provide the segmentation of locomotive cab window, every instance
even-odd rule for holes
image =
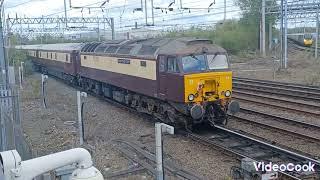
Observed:
[[[224,54],[212,54],[208,55],[191,55],[183,57],[182,58],[182,63],[183,71],[187,73],[194,72],[208,71],[213,70],[217,70],[228,69],[229,67],[228,59],[226,55]]]
[[[178,61],[176,57],[168,57],[168,62],[167,66],[168,65],[167,69],[169,69],[166,71],[170,72],[177,73],[181,72],[179,70]]]
[[[210,70],[211,70],[228,69],[229,67],[227,56],[223,54],[218,54],[214,55],[209,55],[207,56],[208,66]]]
[[[166,70],[166,60],[164,56],[159,56],[159,72],[165,72]]]

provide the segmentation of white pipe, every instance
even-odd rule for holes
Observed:
[[[37,158],[21,162],[20,171],[18,174],[21,176],[14,179],[21,180],[30,180],[35,177],[39,175],[43,174],[49,171],[75,163],[77,163],[77,167],[81,169],[86,169],[91,168],[93,164],[90,153],[85,149],[81,148],[77,148],[69,150]]]

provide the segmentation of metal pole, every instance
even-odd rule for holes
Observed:
[[[18,69],[19,81],[20,89],[22,89],[22,69],[20,65]]]
[[[22,46],[22,37],[23,29],[22,24],[22,20],[20,20],[20,49]]]
[[[182,2],[182,0],[180,0],[180,9],[183,9]]]
[[[281,32],[280,39],[280,64],[281,68],[284,68],[283,52],[283,36],[284,38],[283,34],[284,35],[283,31],[284,33],[283,28],[283,21],[284,23],[283,17],[284,13],[283,15],[283,0],[281,0],[281,7],[280,5],[281,9],[280,7],[281,11],[280,9],[281,13],[281,17],[280,15],[281,19],[280,32]]]
[[[272,49],[272,33],[273,35],[272,30],[272,24],[270,21],[269,26],[269,49],[270,53]]]
[[[145,0],[145,5],[144,3],[145,7],[145,17],[146,27],[148,24],[148,19],[147,21],[148,16],[147,11],[147,0]]]
[[[100,28],[99,19],[97,17],[98,25],[97,23],[98,27],[97,31],[99,32],[97,32],[98,36],[98,41],[100,42],[101,41],[100,34]]]
[[[156,152],[157,172],[157,180],[162,180],[164,179],[163,168],[163,163],[162,146],[162,132],[161,123],[156,123],[155,125],[155,129],[156,145]]]
[[[81,97],[87,97],[87,93],[83,92],[77,91],[77,102],[78,118],[78,123],[79,133],[80,145],[83,145],[84,139],[84,129],[83,125],[82,112],[82,108]]]
[[[83,133],[82,128],[83,130],[82,123],[82,119],[81,104],[81,92],[79,91],[77,91],[77,103],[78,117],[78,121],[79,133],[80,145],[84,144],[83,143]]]
[[[67,22],[67,9],[66,0],[64,0],[64,5],[65,19],[65,28],[67,28],[68,27]],[[71,4],[70,3],[70,5],[71,5]]]
[[[226,19],[226,0],[224,0],[224,22]]]
[[[318,46],[319,32],[319,6],[317,9],[317,14],[316,19],[317,17],[316,24],[316,37],[315,52],[315,58],[318,58]]]
[[[7,84],[8,80],[7,75],[7,66],[5,58],[4,40],[3,34],[2,17],[0,17],[0,62],[2,77],[2,82],[3,84]]]
[[[21,68],[21,77],[23,83],[24,80],[24,62],[21,62],[21,66],[20,64]]]
[[[262,47],[261,47],[262,49],[262,56],[265,57],[266,55],[266,29],[265,25],[266,27],[265,12],[266,14],[265,10],[266,0],[262,0],[262,19],[261,24],[262,22],[261,29],[262,39],[261,37],[262,43],[261,42]]]
[[[112,38],[112,40],[115,40],[115,29],[114,22],[114,18],[110,18],[111,24]]]
[[[48,78],[48,76],[47,75],[41,74],[41,88],[42,96],[43,104],[44,108],[47,108],[46,100],[45,96],[46,98],[45,87],[46,81]]]
[[[284,46],[284,66],[285,70],[287,68],[288,60],[287,42],[287,37],[288,25],[287,18],[288,4],[287,0],[285,0],[285,14],[284,19],[285,27]]]
[[[154,7],[153,0],[151,0],[151,4],[152,18],[152,26],[154,26]]]

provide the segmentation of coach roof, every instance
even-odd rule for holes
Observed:
[[[212,41],[207,39],[201,39],[189,37],[185,37],[183,38],[152,38],[136,40],[109,40],[102,42],[78,43],[47,44],[35,45],[28,45],[16,46],[16,49],[38,50],[59,51],[71,51],[75,50],[80,51],[85,54],[87,53],[102,54],[115,54],[148,58],[155,59],[159,54],[172,55],[178,55],[195,54],[208,53],[212,54],[219,53],[225,53],[226,50],[216,45],[212,44]]]
[[[80,50],[84,44],[82,43],[61,43],[57,44],[46,44],[28,45],[18,45],[14,48],[18,49],[35,50],[53,51],[67,51]]]

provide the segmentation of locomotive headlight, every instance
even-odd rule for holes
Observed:
[[[227,97],[230,97],[231,95],[231,91],[227,90],[225,93],[226,98]]]
[[[190,101],[193,101],[195,97],[193,94],[190,94],[188,97],[189,102]]]

